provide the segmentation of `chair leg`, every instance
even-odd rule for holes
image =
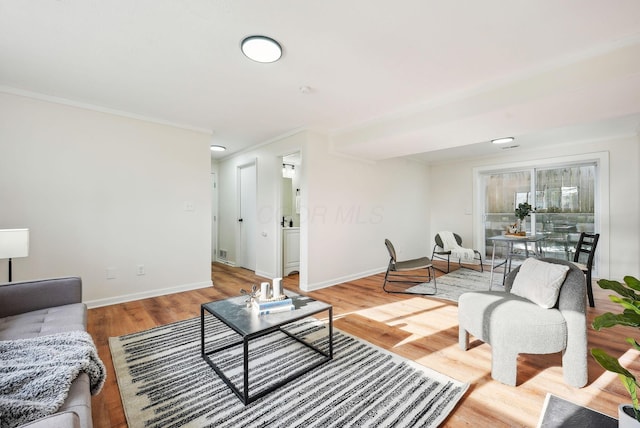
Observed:
[[[516,386],[517,378],[517,353],[514,354],[504,350],[497,349],[492,345],[492,378],[507,385]]]
[[[592,287],[592,283],[591,270],[585,271],[586,275],[587,294],[590,307],[595,307],[593,292]]]
[[[386,293],[397,294],[408,294],[418,296],[422,295],[426,296],[435,295],[437,292],[436,277],[433,266],[429,266],[425,268],[427,274],[417,275],[408,275],[405,279],[401,279],[393,273],[390,265],[385,274],[383,285],[383,289]],[[389,290],[386,287],[387,283],[401,283],[417,285],[423,283],[429,283],[433,280],[433,292],[422,292],[424,293]]]
[[[435,272],[435,268],[432,266],[428,268],[427,269],[427,270],[431,279],[433,280],[434,292],[435,295],[437,292],[436,276]]]
[[[386,287],[388,280],[390,270],[391,266],[391,261],[387,269],[385,274],[383,286],[383,290],[388,293],[390,292],[386,289]]]
[[[567,348],[562,353],[562,363],[563,377],[566,383],[577,388],[582,388],[587,384],[588,380],[587,340],[585,335],[579,339],[581,340],[574,340],[567,344]]]
[[[469,333],[461,326],[459,326],[459,344],[460,348],[464,351],[468,350],[469,346]]]

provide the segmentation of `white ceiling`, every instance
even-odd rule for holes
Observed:
[[[640,121],[640,0],[465,0],[447,1],[425,0],[325,0],[321,1],[273,0],[0,0],[0,91],[41,97],[210,132],[213,144],[227,145],[229,151],[212,156],[222,157],[303,129],[321,130],[331,135],[334,150],[370,159],[420,154],[429,161],[496,150],[486,143],[489,139],[513,134],[519,144],[552,144],[560,139],[579,139],[606,133],[621,135],[637,132]],[[257,33],[277,39],[285,49],[281,61],[271,64],[259,64],[242,56],[239,46],[243,38]],[[304,85],[312,89],[306,95],[298,89]]]

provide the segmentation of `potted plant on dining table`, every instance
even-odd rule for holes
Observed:
[[[525,219],[533,210],[532,206],[527,202],[519,203],[517,208],[515,210],[515,214],[518,220],[517,225],[517,230],[518,230],[516,234],[524,236],[526,233]]]

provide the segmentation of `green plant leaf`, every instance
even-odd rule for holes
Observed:
[[[638,414],[639,402],[637,394],[637,385],[636,380],[620,374],[618,375],[629,394],[631,398],[634,411],[635,416],[636,414],[636,419],[638,419]]]
[[[640,295],[636,294],[633,290],[626,287],[618,281],[606,280],[607,279],[602,279],[597,282],[600,287],[604,289],[609,289],[615,292],[621,296],[630,298],[637,301],[640,300]]]
[[[627,286],[637,291],[640,291],[640,280],[632,276],[625,276],[623,279]]]
[[[608,312],[594,318],[592,325],[595,330],[599,330],[603,328],[609,328],[618,325],[637,327],[640,327],[640,315],[634,312],[627,312],[620,314],[615,314]]]
[[[640,302],[632,300],[633,299],[627,298],[622,298],[615,296],[611,295],[609,297],[612,302],[620,304],[623,308],[627,309],[635,313],[640,314]]]
[[[591,349],[591,354],[602,367],[606,370],[615,373],[624,377],[633,380],[634,386],[636,382],[635,376],[622,366],[620,364],[618,360],[608,354],[604,350],[597,348]],[[635,386],[633,390],[635,394]]]
[[[627,338],[626,341],[628,343],[635,349],[639,351],[640,351],[640,345],[635,339],[631,338]]]

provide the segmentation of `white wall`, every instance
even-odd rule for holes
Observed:
[[[427,189],[428,172],[424,165],[407,159],[393,159],[375,162],[365,162],[330,153],[325,139],[324,145],[320,140],[309,145],[306,157],[312,161],[305,164],[309,190],[306,205],[307,219],[301,219],[301,224],[307,224],[309,260],[308,285],[310,289],[334,284],[384,271],[390,258],[383,243],[385,238],[390,239],[396,248],[398,259],[403,260],[430,255],[429,240],[429,195]]]
[[[427,170],[423,164],[401,159],[372,163],[350,159],[332,154],[327,136],[312,132],[302,132],[223,161],[220,165],[220,248],[229,250],[230,264],[235,262],[235,236],[237,232],[236,170],[238,166],[251,161],[257,161],[258,183],[258,248],[256,273],[272,278],[279,269],[279,212],[281,156],[299,150],[302,158],[300,183],[302,204],[300,224],[301,242],[300,286],[307,291],[383,271],[388,261],[383,239],[388,238],[396,245],[400,258],[411,258],[430,254],[428,226],[429,220],[429,196],[426,188]]]
[[[14,259],[14,280],[72,275],[83,277],[83,300],[94,306],[210,285],[211,208],[209,135],[119,116],[0,93],[0,228],[28,227],[31,233],[29,258]],[[115,268],[116,279],[106,279],[106,268]],[[6,278],[6,261],[0,264],[0,278]],[[136,275],[136,265],[144,265],[146,275]],[[194,210],[184,210],[190,204]]]
[[[609,187],[605,190],[609,199],[609,218],[603,220],[601,233],[608,230],[608,233],[602,234],[597,252],[602,272],[613,279],[621,279],[626,275],[633,275],[637,277],[640,273],[640,225],[637,219],[640,214],[640,177],[637,160],[639,155],[640,140],[635,136],[597,141],[568,143],[554,147],[552,153],[548,149],[513,152],[507,155],[445,163],[431,166],[430,187],[433,200],[438,202],[431,207],[431,228],[435,231],[448,229],[460,232],[465,242],[477,244],[473,242],[473,216],[468,213],[472,205],[473,185],[473,169],[477,167],[499,165],[507,165],[519,162],[527,162],[565,156],[579,155],[587,153],[607,152],[609,156],[608,175]]]

